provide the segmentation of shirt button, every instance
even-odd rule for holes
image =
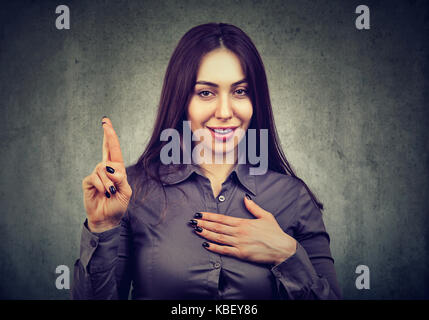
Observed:
[[[97,246],[97,242],[93,239],[91,239],[90,242],[91,247],[96,247]]]
[[[221,202],[225,201],[225,197],[222,195],[221,194],[218,198],[219,201]]]
[[[214,265],[215,270],[216,269],[219,269],[221,265],[220,263],[216,262]]]

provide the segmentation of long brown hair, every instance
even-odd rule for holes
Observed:
[[[134,174],[136,179],[135,189],[133,193],[134,201],[139,201],[134,196],[138,196],[149,178],[161,185],[165,197],[165,190],[160,176],[159,169],[161,165],[160,158],[160,151],[168,141],[160,141],[161,132],[165,129],[172,128],[182,132],[183,121],[186,121],[187,108],[193,93],[200,61],[204,55],[220,47],[225,47],[237,55],[241,63],[242,68],[249,85],[249,94],[253,108],[253,113],[249,129],[256,129],[257,134],[262,129],[268,129],[268,168],[274,171],[295,177],[303,183],[316,205],[323,211],[323,205],[315,196],[308,187],[295,173],[282,151],[274,121],[265,69],[259,53],[251,40],[242,30],[235,26],[223,23],[210,23],[193,27],[180,40],[172,55],[167,68],[165,76],[156,118],[151,138],[145,150],[133,167]],[[148,188],[141,200],[142,202],[148,194]],[[177,170],[183,169],[183,165],[176,165]],[[257,144],[256,150],[261,150]],[[258,145],[260,140],[256,138]]]

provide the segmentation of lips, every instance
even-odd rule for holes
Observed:
[[[212,135],[215,139],[219,141],[224,142],[230,139],[234,134],[235,129],[239,127],[236,126],[231,126],[227,127],[207,127],[209,128]]]

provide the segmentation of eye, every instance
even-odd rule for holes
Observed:
[[[236,93],[240,96],[246,96],[248,94],[248,90],[244,89],[238,89],[234,91],[236,92],[234,93]]]
[[[207,97],[211,97],[210,96],[212,93],[209,91],[205,90],[201,91],[197,94],[201,97],[205,97],[203,98]]]

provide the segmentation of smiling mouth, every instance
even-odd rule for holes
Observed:
[[[207,127],[210,131],[212,135],[215,139],[223,142],[230,139],[234,134],[235,129],[239,128],[238,127],[238,126],[234,127]]]
[[[223,129],[215,128],[208,128],[212,131],[219,134],[227,134],[234,131],[235,127],[234,129],[232,128]]]
[[[211,131],[222,134],[225,134],[233,131],[238,127],[236,126],[234,127],[208,127]]]

